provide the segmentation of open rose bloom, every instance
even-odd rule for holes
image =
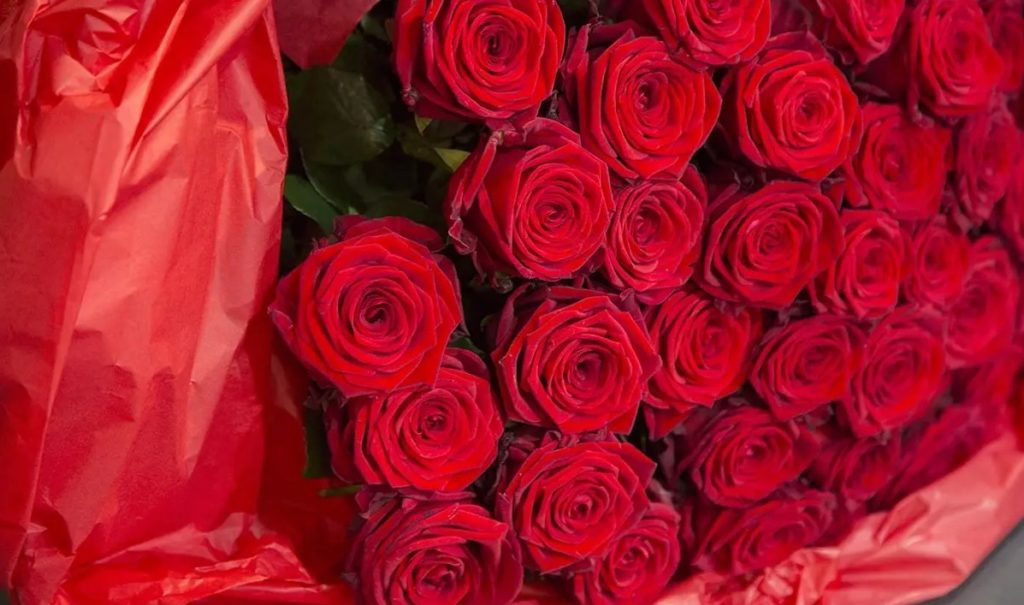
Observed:
[[[0,580],[17,605],[310,603],[328,605],[878,605],[929,599],[957,586],[1024,514],[1024,116],[1024,2],[1011,0],[294,0],[69,2],[21,0],[0,11],[0,193],[0,386]]]

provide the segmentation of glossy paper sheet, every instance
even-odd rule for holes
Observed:
[[[321,498],[319,482],[301,479],[304,452],[298,408],[303,386],[277,356],[265,309],[277,275],[281,185],[285,161],[285,103],[273,19],[266,0],[20,0],[0,4],[0,456],[0,577],[21,605],[115,603],[351,603],[351,594],[339,574],[352,507],[347,498]],[[665,603],[902,604],[945,592],[961,581],[1024,514],[1024,459],[1009,437],[991,445],[959,471],[901,503],[893,513],[868,517],[839,547],[805,550],[744,588],[701,576],[675,588]],[[523,602],[555,603],[551,597],[526,595]]]

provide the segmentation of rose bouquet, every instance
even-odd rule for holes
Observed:
[[[832,0],[645,0],[577,3],[543,0],[402,0],[382,3],[366,15],[331,66],[288,70],[293,160],[286,184],[285,270],[269,312],[281,337],[312,379],[307,409],[309,474],[330,476],[335,497],[354,498],[359,508],[345,573],[363,603],[512,603],[525,585],[582,603],[653,603],[672,581],[705,572],[740,584],[806,546],[835,544],[862,516],[886,509],[956,467],[1006,429],[1024,355],[1019,270],[1024,243],[1024,139],[1019,127],[1024,11],[1015,0],[889,0],[873,4]]]

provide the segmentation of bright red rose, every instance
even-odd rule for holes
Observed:
[[[1013,176],[1022,152],[1021,136],[1013,117],[1004,104],[996,104],[988,111],[968,117],[959,127],[956,140],[956,155],[954,181],[960,210],[972,225],[977,225],[989,219],[996,205],[1004,197]]]
[[[852,397],[841,402],[846,422],[857,436],[864,437],[875,435],[882,431],[900,428],[926,413],[944,385],[945,359],[939,318],[911,307],[905,307],[897,310],[885,318],[872,330],[866,343],[864,361],[852,384]]]
[[[810,291],[813,303],[820,310],[862,319],[876,319],[888,313],[898,304],[900,284],[909,271],[911,259],[905,234],[896,220],[889,214],[873,210],[844,210],[840,215],[844,231],[845,249],[832,266],[816,277]]]
[[[826,45],[837,50],[845,62],[864,65],[886,52],[892,44],[896,29],[905,7],[905,0],[803,0],[803,4],[812,15],[813,30]]]
[[[351,399],[327,416],[328,438],[336,473],[352,482],[400,488],[410,487],[422,490],[451,492],[464,490],[482,474],[496,458],[504,426],[491,390],[488,371],[483,361],[471,352],[459,349],[449,349],[435,384]]]
[[[796,423],[778,421],[767,411],[747,404],[727,405],[721,409],[693,414],[684,423],[685,454],[679,461],[676,472],[687,471],[703,497],[720,506],[738,508],[746,508],[764,499],[785,483],[795,480],[811,463],[820,448],[812,433]]]
[[[1002,235],[1005,241],[1019,258],[1024,258],[1024,153],[1012,172],[1012,176],[1003,202],[998,205],[998,209],[992,220],[994,226]]]
[[[455,272],[449,261],[436,253],[443,245],[436,232],[405,219],[393,218],[370,220],[352,216],[339,220],[338,242],[315,249],[307,259],[281,281],[269,312],[272,320],[291,350],[318,382],[336,387],[345,397],[388,392],[403,386],[430,384],[436,379],[448,340],[462,318]]]
[[[567,93],[578,114],[579,129],[584,146],[608,163],[614,173],[625,179],[648,178],[658,175],[680,178],[693,154],[705,141],[719,117],[721,98],[708,73],[699,71],[675,57],[665,43],[654,37],[639,35],[629,22],[615,25],[583,26],[573,42],[566,63]]]
[[[853,377],[860,367],[866,335],[851,319],[825,314],[794,321],[767,333],[757,355],[750,379],[751,384],[779,420],[788,420],[814,410],[823,405],[848,398]]]
[[[578,135],[559,123],[539,118],[526,125],[521,132],[501,131],[484,140],[454,174],[449,185],[444,211],[453,244],[459,253],[471,255],[478,271],[497,285],[510,288],[501,275],[548,281],[557,281],[591,269],[590,263],[604,243],[614,205],[608,168],[602,161],[580,146]]]
[[[993,44],[1003,60],[1003,73],[997,89],[1007,93],[1016,95],[1024,84],[1024,16],[1019,2],[1015,0],[996,0],[985,11],[992,36]]]
[[[793,486],[784,489],[768,500],[746,509],[719,508],[705,503],[698,503],[689,515],[694,543],[692,565],[700,570],[735,576],[754,571],[780,563],[801,548],[814,544],[830,526],[836,504],[834,496],[828,493]],[[687,518],[685,511],[681,517]]]
[[[715,297],[773,309],[781,309],[791,304],[799,292],[819,273],[833,264],[843,248],[842,230],[835,206],[817,187],[806,183],[774,181],[754,193],[744,193],[737,187],[729,187],[713,201],[708,210],[709,227],[705,237],[701,270],[694,275],[702,287]]]
[[[657,302],[664,299],[672,290],[686,283],[692,274],[692,266],[699,256],[707,198],[706,188],[695,168],[689,167],[681,181],[671,180],[643,181],[622,187],[615,193],[616,207],[604,253],[603,272],[611,284],[618,289],[632,288],[644,302]]]
[[[994,236],[985,236],[973,243],[970,252],[969,266],[963,292],[950,309],[946,325],[946,349],[949,365],[954,368],[972,366],[991,360],[1008,348],[1014,338],[1020,295],[1020,284],[1018,272],[1014,266],[1005,247]]]
[[[498,386],[507,415],[512,420],[538,426],[557,428],[564,433],[578,433],[606,428],[615,433],[626,433],[631,430],[649,378],[658,369],[659,361],[639,311],[629,297],[561,286],[533,288],[526,284],[509,297],[497,323],[493,360],[497,368]]]
[[[492,0],[480,2],[453,0],[400,0],[394,21],[395,65],[406,101],[418,114],[430,117],[499,122],[522,116],[533,118],[544,100],[551,95],[565,47],[565,24],[556,0]]]
[[[970,243],[966,236],[946,216],[938,216],[930,221],[922,222],[915,225],[909,236],[912,265],[903,286],[904,296],[911,302],[924,306],[930,305],[943,310],[958,298],[962,290],[967,271]]]
[[[493,519],[484,508],[474,503],[467,497],[461,500],[443,499],[435,501],[422,501],[395,497],[373,504],[366,515],[366,522],[355,539],[348,566],[362,602],[367,605],[411,605],[416,604],[505,605],[512,602],[522,586],[523,569],[514,537],[507,524]]]
[[[835,432],[824,432],[822,436],[822,449],[809,468],[808,477],[818,486],[839,496],[848,507],[850,503],[863,503],[870,499],[887,485],[892,479],[900,459],[900,433],[860,439],[841,436]]]
[[[593,439],[560,441],[549,437],[521,461],[509,459],[517,468],[507,470],[507,478],[499,487],[496,499],[497,516],[513,527],[522,547],[526,568],[545,573],[588,566],[587,559],[604,557],[618,540],[643,517],[651,504],[646,492],[656,466],[631,444],[610,440]]]
[[[829,58],[824,48],[808,34],[794,33],[773,37],[755,59],[731,69],[722,82],[723,105],[722,124],[740,152],[757,166],[777,170],[808,180],[819,181],[845,162],[857,150],[862,135],[862,117],[857,98],[843,74]]]
[[[844,167],[846,200],[853,206],[866,206],[887,211],[902,220],[928,219],[938,213],[948,170],[951,134],[949,130],[930,123],[924,124],[912,121],[898,105],[867,103],[863,109],[865,128],[862,144],[857,152]]]
[[[650,380],[645,409],[649,430],[654,438],[659,438],[671,431],[694,406],[711,406],[714,402],[735,392],[747,378],[751,362],[751,349],[760,337],[762,326],[761,314],[756,310],[720,303],[696,289],[676,291],[660,305],[646,308],[646,320],[651,339],[662,361],[661,367]]]
[[[680,522],[678,513],[667,504],[653,503],[642,519],[632,528],[626,531],[614,543],[607,554],[597,562],[594,569],[576,574],[572,579],[572,589],[578,602],[590,605],[615,605],[626,603],[646,604],[655,602],[661,595],[678,567],[680,560],[680,546],[677,538]]]

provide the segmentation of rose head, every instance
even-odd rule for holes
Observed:
[[[865,131],[861,147],[844,167],[846,200],[853,206],[869,206],[876,209],[888,211],[901,220],[929,219],[938,213],[949,167],[950,131],[933,124],[918,124],[911,120],[900,106],[868,102],[863,109]]]
[[[705,187],[697,171],[691,167],[686,171],[682,180],[641,181],[635,184],[623,186],[615,192],[616,208],[604,253],[603,272],[611,285],[619,289],[633,288],[645,302],[656,302],[663,299],[673,289],[685,284],[692,274],[692,267],[699,255],[707,198]]]
[[[1019,258],[1024,258],[1024,156],[1023,154],[1013,171],[1006,195],[1002,203],[998,205],[998,210],[992,220],[994,226],[1002,235],[1004,240]]]
[[[991,408],[1006,408],[1010,402],[1024,359],[1024,348],[1017,343],[989,362],[955,371],[952,391],[955,402],[970,403]]]
[[[928,221],[916,224],[910,234],[910,243],[912,266],[903,285],[904,296],[911,302],[924,306],[930,305],[943,310],[958,298],[962,290],[967,270],[970,243],[966,236],[947,217],[941,216]]]
[[[623,603],[654,603],[662,593],[678,567],[680,560],[680,546],[677,537],[680,523],[678,514],[668,504],[652,503],[645,515],[634,527],[626,531],[614,542],[606,555],[597,562],[594,569],[575,574],[572,579],[572,589],[578,602],[593,605],[615,605]]]
[[[303,263],[281,281],[270,309],[271,318],[289,347],[319,383],[336,387],[344,397],[391,391],[402,386],[429,384],[435,380],[450,336],[461,321],[459,292],[451,262],[435,253],[443,245],[435,232],[405,219],[393,218],[370,220],[352,216],[339,221],[338,242],[313,251]]]
[[[965,119],[959,128],[957,138],[954,181],[960,210],[971,224],[978,225],[990,217],[996,204],[1002,199],[1008,188],[1022,153],[1021,132],[1017,129],[1014,118],[1003,102],[992,107],[991,111],[973,115]]]
[[[722,124],[740,152],[755,165],[780,171],[811,181],[819,181],[845,162],[856,151],[861,139],[862,123],[861,111],[856,97],[845,77],[828,57],[824,48],[808,34],[794,33],[773,37],[756,58],[729,71],[722,83],[723,101]]]
[[[486,366],[480,358],[467,350],[449,349],[435,384],[404,389],[385,394],[370,395],[347,400],[341,412],[328,415],[328,433],[335,469],[343,478],[370,485],[448,492],[464,490],[484,472],[496,458],[503,425],[491,388]],[[350,468],[357,474],[353,478],[346,475]]]
[[[565,44],[565,24],[556,0],[400,0],[394,21],[395,65],[407,101],[418,114],[434,118],[500,122],[522,115],[533,118],[541,104],[552,92]]]
[[[811,433],[795,423],[778,421],[769,412],[748,404],[726,407],[710,415],[696,416],[684,423],[685,439],[690,453],[680,460],[678,472],[689,469],[690,476],[703,496],[720,507],[744,508],[761,501],[781,486],[797,478],[812,462],[818,451],[818,445]]]
[[[861,503],[870,499],[887,485],[895,473],[900,457],[900,441],[898,432],[891,435],[858,439],[827,433],[822,440],[822,448],[808,470],[808,476],[816,485],[837,495],[845,502]]]
[[[588,558],[604,557],[616,541],[642,518],[650,505],[646,490],[656,465],[629,443],[596,440],[562,444],[549,439],[530,453],[499,489],[496,501],[498,517],[513,527],[522,547],[526,567],[544,574],[584,564]]]
[[[751,385],[779,420],[788,420],[812,411],[828,403],[848,398],[852,379],[860,367],[866,335],[851,318],[825,314],[794,321],[767,333],[758,352],[750,378]]]
[[[995,0],[985,11],[992,36],[993,44],[1003,61],[1003,73],[998,87],[1000,91],[1010,94],[1016,94],[1024,84],[1024,20],[1019,3],[1014,0]]]
[[[944,385],[945,359],[939,318],[911,307],[902,307],[883,319],[871,332],[866,343],[864,361],[852,384],[852,397],[841,402],[845,420],[856,435],[863,438],[886,430],[897,429],[925,414]]]
[[[954,368],[972,366],[991,360],[1005,350],[1011,343],[1015,333],[1020,295],[1020,285],[1019,276],[1005,247],[994,236],[985,236],[971,244],[968,270],[963,292],[950,309],[946,325],[946,350],[950,366]]]
[[[661,367],[651,380],[645,403],[649,430],[654,438],[659,438],[671,431],[693,406],[711,406],[714,402],[735,392],[747,378],[751,362],[751,349],[760,337],[762,326],[761,314],[756,310],[720,303],[696,289],[676,291],[661,304],[647,308],[645,314],[651,340],[662,361]]]
[[[554,282],[592,269],[589,263],[604,243],[614,205],[607,165],[580,146],[578,134],[554,121],[539,118],[526,125],[521,132],[501,131],[486,139],[456,171],[449,185],[444,212],[453,244],[459,253],[471,255],[478,271],[496,284],[500,274]]]
[[[846,210],[840,213],[844,234],[845,248],[832,266],[818,276],[809,290],[815,307],[821,311],[850,316],[860,319],[876,319],[889,313],[898,303],[900,284],[912,267],[906,237],[898,222],[889,214],[874,210]]]
[[[842,230],[835,206],[816,186],[800,182],[775,181],[752,193],[742,193],[737,186],[728,188],[711,203],[708,212],[709,227],[705,236],[701,270],[694,275],[702,288],[715,297],[772,309],[781,309],[791,304],[801,290],[821,271],[831,266],[843,248]]]
[[[845,62],[864,65],[886,52],[892,44],[896,29],[905,7],[905,0],[804,0],[803,4],[810,12],[815,31],[826,45],[837,50]]]
[[[674,56],[664,42],[652,36],[640,36],[628,23],[614,26],[584,26],[576,36],[566,62],[566,80],[573,80],[566,90],[577,111],[581,137],[585,147],[608,163],[614,173],[625,179],[648,178],[657,175],[679,178],[694,152],[703,144],[717,120],[721,107],[721,99],[709,74],[696,70]],[[607,45],[603,44],[610,34],[618,36]]]
[[[527,285],[514,292],[508,299],[497,324],[496,344],[492,356],[497,368],[498,385],[507,415],[512,420],[538,426],[557,428],[565,434],[606,429],[625,434],[631,430],[649,378],[657,370],[659,362],[638,309],[628,298],[596,291],[564,287],[544,287],[533,289]]]
[[[370,507],[365,523],[356,537],[349,561],[349,569],[362,602],[367,605],[418,605],[422,604],[507,605],[513,601],[522,586],[523,570],[517,546],[507,524],[494,520],[486,510],[467,499],[428,501],[394,498]]]

